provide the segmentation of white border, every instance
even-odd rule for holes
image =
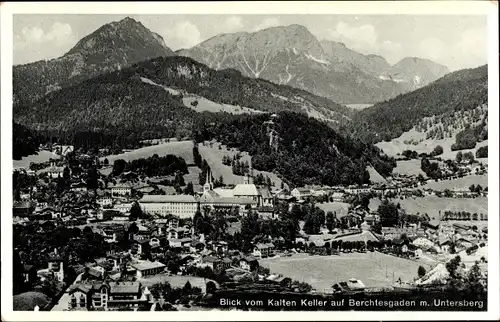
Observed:
[[[489,230],[489,250],[491,254],[499,254],[499,171],[499,145],[498,52],[498,1],[495,5],[488,1],[431,1],[341,2],[248,2],[200,2],[195,4],[178,2],[140,2],[112,3],[108,2],[78,3],[3,3],[0,8],[1,18],[1,120],[1,185],[2,189],[1,200],[2,214],[1,218],[2,272],[1,280],[2,300],[2,321],[89,321],[93,320],[108,321],[126,320],[149,321],[193,321],[197,320],[218,321],[281,320],[421,320],[466,320],[489,319],[496,320],[500,319],[499,296],[498,256],[489,256],[488,312],[289,312],[241,312],[237,311],[171,312],[167,314],[163,312],[115,312],[111,313],[91,312],[12,312],[12,221],[10,216],[12,209],[11,189],[12,185],[12,67],[12,14],[97,14],[210,14],[358,14],[435,14],[458,15],[462,14],[488,15],[489,29],[489,107],[489,161]]]

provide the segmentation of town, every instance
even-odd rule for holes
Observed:
[[[27,168],[15,169],[13,175],[14,275],[15,287],[14,306],[21,310],[119,310],[150,311],[203,309],[216,292],[255,290],[327,295],[379,292],[400,292],[447,285],[449,280],[462,276],[478,290],[485,289],[487,277],[488,211],[472,213],[457,208],[437,209],[435,213],[415,212],[405,208],[404,202],[428,198],[463,201],[487,198],[488,186],[475,185],[458,189],[435,189],[428,187],[434,182],[487,174],[487,166],[468,155],[444,162],[436,156],[405,153],[398,160],[422,160],[422,168],[436,162],[432,175],[395,175],[370,184],[341,186],[312,186],[295,187],[282,181],[280,186],[254,171],[249,163],[237,170],[242,182],[226,185],[223,178],[215,178],[210,168],[199,155],[198,146],[213,143],[203,142],[193,145],[194,165],[175,155],[153,156],[131,160],[115,159],[112,165],[108,160],[109,149],[75,150],[74,146],[51,144],[40,146],[41,150],[50,150],[56,157],[42,163],[33,163]],[[201,171],[197,182],[184,182],[185,168],[198,165]],[[229,166],[239,162],[227,157],[222,161]],[[307,278],[309,273],[323,276],[320,280]]]

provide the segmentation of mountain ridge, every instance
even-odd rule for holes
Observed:
[[[49,60],[43,60],[27,64],[13,66],[13,81],[14,103],[22,104],[32,102],[55,90],[70,86],[103,73],[126,67],[139,61],[157,57],[176,55],[173,51],[165,45],[163,38],[145,27],[143,24],[128,17],[119,21],[106,24],[81,39],[67,52],[63,56]]]
[[[442,76],[446,67],[435,63],[437,72],[433,75],[433,68],[425,69],[425,77],[418,75],[418,71],[413,70],[399,79],[394,79],[391,75],[394,68],[380,55],[365,55],[347,48],[345,44],[331,41],[319,41],[305,26],[293,24],[292,25],[272,27],[253,32],[224,33],[210,38],[190,48],[177,50],[178,55],[187,56],[199,61],[214,69],[234,68],[239,70],[246,76],[263,78],[279,84],[287,84],[331,99],[342,104],[371,103],[384,100],[424,85]],[[398,68],[397,72],[401,73],[403,68]],[[341,47],[343,52],[338,52]]]

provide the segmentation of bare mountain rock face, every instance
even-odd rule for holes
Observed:
[[[14,66],[13,71],[14,104],[32,102],[55,90],[70,86],[103,73],[111,72],[131,65],[140,61],[158,57],[171,56],[176,54],[166,46],[161,36],[149,30],[145,26],[131,18],[126,18],[120,21],[104,25],[91,34],[81,39],[74,47],[61,57],[47,61],[43,60],[27,64]]]
[[[412,89],[414,79],[420,79],[423,87],[428,79],[434,80],[444,75],[437,73],[433,78],[426,68],[424,75],[420,75],[418,69],[405,70],[406,63],[394,70],[382,57],[374,55],[363,55],[347,48],[343,44],[329,41],[321,42],[304,27],[299,25],[292,25],[270,28],[252,33],[244,32],[218,35],[191,48],[177,51],[179,55],[191,57],[215,69],[223,69],[230,68],[240,70],[245,76],[261,78],[280,84],[284,84],[306,90],[318,95],[329,98],[339,103],[350,104],[371,103],[387,99]],[[393,79],[392,75],[395,71],[405,77]],[[407,86],[408,78],[412,78],[412,86]]]

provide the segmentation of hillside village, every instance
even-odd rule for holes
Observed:
[[[378,252],[418,263],[432,263],[428,268],[448,261],[458,254],[467,253],[481,263],[487,262],[487,254],[484,250],[488,243],[487,213],[440,211],[438,216],[421,213],[408,213],[397,201],[430,197],[471,199],[487,197],[488,187],[470,187],[466,189],[440,190],[426,188],[427,184],[437,180],[413,175],[397,175],[365,185],[290,187],[284,183],[277,187],[261,175],[253,176],[249,167],[239,183],[227,186],[214,177],[209,166],[204,173],[205,184],[187,182],[180,185],[182,174],[166,177],[145,175],[144,168],[127,172],[117,159],[109,176],[98,171],[109,166],[95,155],[77,152],[72,146],[53,145],[53,152],[60,157],[47,162],[48,168],[33,164],[31,170],[15,170],[14,175],[14,233],[21,272],[24,277],[23,292],[49,292],[50,300],[38,309],[79,310],[145,310],[182,309],[230,283],[244,284],[250,281],[288,288],[292,291],[322,293],[349,292],[349,287],[343,282],[330,289],[317,289],[261,265],[259,261],[308,254],[312,256],[345,256],[350,253]],[[442,162],[440,166],[445,180],[487,174],[487,165],[469,160],[461,162]],[[161,285],[179,277],[185,278],[177,298],[166,301]],[[397,282],[414,287],[423,283],[414,271],[415,279]],[[383,201],[376,210],[367,206],[371,198]],[[88,252],[83,254],[76,251],[86,243],[90,242]],[[393,281],[384,286],[394,290],[402,287]],[[470,269],[475,261],[469,260],[464,268]],[[350,276],[362,283],[364,276]],[[209,279],[212,283],[201,282],[200,278]],[[469,225],[470,220],[484,225]],[[139,162],[153,162],[152,157]]]

